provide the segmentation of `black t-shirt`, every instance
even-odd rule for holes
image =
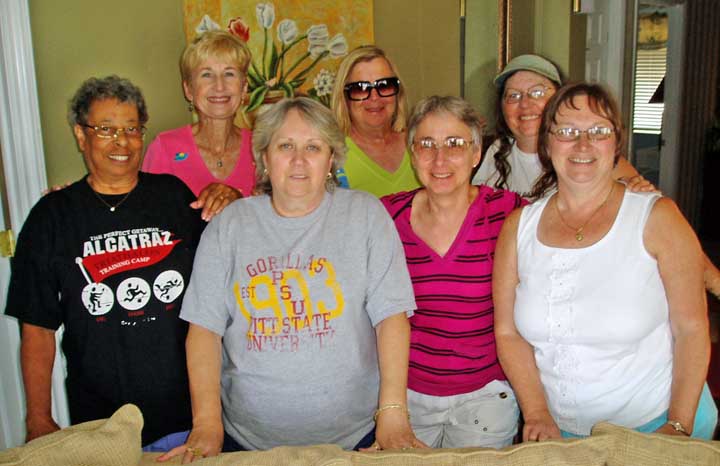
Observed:
[[[102,196],[105,203],[92,191],[85,178],[64,189],[47,194],[33,207],[18,238],[16,254],[12,261],[12,271],[6,313],[26,323],[50,329],[65,325],[62,348],[67,360],[67,384],[70,415],[73,423],[108,417],[125,402],[137,404],[144,414],[143,446],[169,433],[190,429],[192,423],[184,345],[188,325],[178,317],[185,289],[189,281],[194,254],[204,225],[199,212],[188,207],[196,196],[175,176],[140,173],[139,182],[129,196]],[[107,207],[118,204],[114,212]]]

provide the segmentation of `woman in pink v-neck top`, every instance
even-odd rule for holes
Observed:
[[[430,446],[447,448],[476,446],[501,447],[510,444],[516,432],[519,412],[515,398],[497,359],[493,327],[492,274],[495,243],[503,222],[510,212],[526,202],[518,195],[507,190],[496,190],[487,186],[472,186],[469,181],[472,170],[480,161],[483,120],[467,102],[455,97],[431,97],[418,103],[408,123],[408,145],[412,152],[412,162],[424,188],[383,197],[382,201],[394,220],[404,247],[418,307],[411,319],[411,341],[408,377],[408,404],[413,428],[418,438]]]
[[[197,37],[183,52],[180,64],[184,94],[189,103],[189,109],[197,114],[197,123],[160,133],[148,147],[142,169],[147,172],[172,174],[184,181],[198,198],[190,206],[201,211],[201,217],[208,221],[236,199],[252,195],[255,181],[255,169],[251,149],[251,131],[235,126],[234,121],[247,93],[247,72],[251,57],[245,42],[226,31],[208,31]]]

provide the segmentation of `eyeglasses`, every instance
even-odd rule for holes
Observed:
[[[450,136],[440,143],[429,137],[412,142],[412,153],[422,162],[426,163],[432,161],[440,151],[441,146],[446,148],[445,153],[447,159],[453,162],[460,161],[466,154],[466,149],[474,145],[477,141],[469,141],[461,137],[454,136]]]
[[[81,126],[94,130],[97,137],[104,139],[117,139],[122,132],[129,138],[134,139],[142,138],[146,131],[145,126],[131,126],[123,128],[119,128],[107,126],[95,126],[84,124]]]
[[[558,141],[567,142],[571,142],[576,141],[580,138],[581,134],[585,133],[589,141],[599,141],[606,140],[616,132],[613,128],[597,125],[584,130],[580,130],[573,127],[563,127],[552,130],[549,132],[554,135]]]
[[[508,104],[514,104],[519,103],[524,95],[534,100],[539,100],[546,96],[547,92],[550,88],[540,85],[538,85],[531,88],[524,92],[518,90],[512,89],[508,89],[503,96],[504,102]]]
[[[348,99],[354,101],[362,101],[369,98],[373,89],[375,89],[379,97],[389,97],[399,94],[400,80],[396,77],[385,77],[372,82],[364,81],[352,82],[345,85],[344,88],[345,94]]]

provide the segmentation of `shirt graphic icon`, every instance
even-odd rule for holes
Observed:
[[[185,152],[179,152],[175,154],[174,161],[183,161],[187,158],[189,154]]]

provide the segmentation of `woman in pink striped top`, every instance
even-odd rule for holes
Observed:
[[[409,120],[407,145],[412,150],[412,162],[423,187],[414,191],[397,193],[381,199],[394,220],[403,243],[418,307],[411,320],[411,343],[408,382],[408,406],[415,435],[429,446],[448,448],[475,446],[500,447],[511,444],[516,433],[519,413],[517,403],[497,358],[493,328],[492,272],[495,243],[503,222],[512,210],[525,203],[519,195],[509,191],[470,185],[471,170],[480,162],[483,120],[469,104],[460,98],[434,96],[419,102]]]

